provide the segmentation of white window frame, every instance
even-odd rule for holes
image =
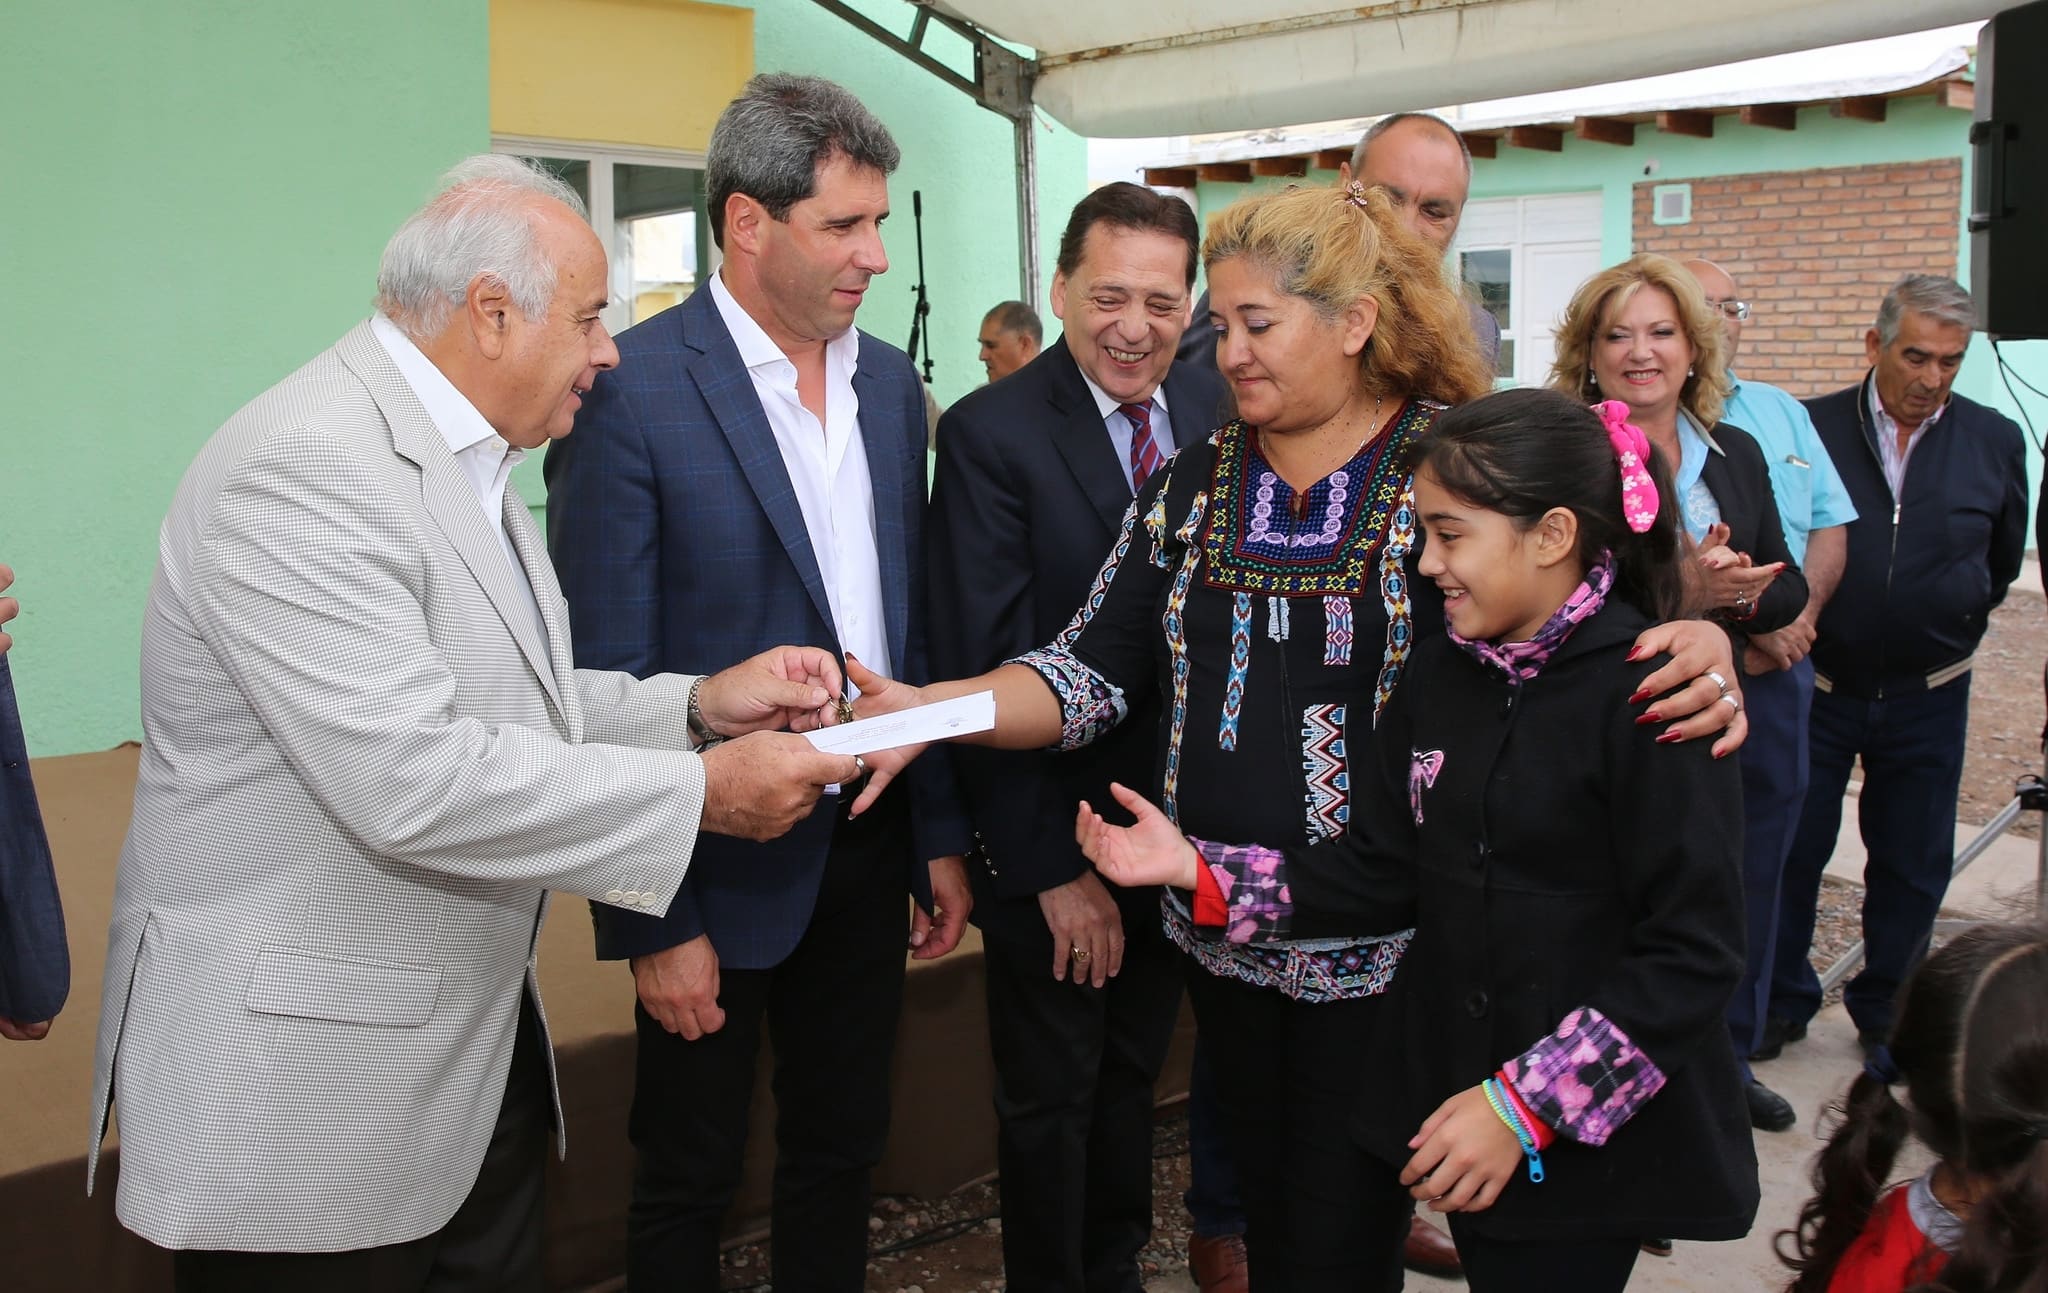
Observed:
[[[1463,258],[1469,254],[1496,251],[1506,251],[1510,259],[1508,274],[1509,300],[1508,321],[1501,325],[1499,336],[1500,348],[1511,348],[1519,363],[1519,346],[1513,345],[1520,334],[1522,307],[1521,295],[1518,289],[1523,280],[1521,243],[1491,241],[1482,243],[1460,243],[1453,248],[1453,253],[1458,259],[1458,270],[1461,287],[1477,296],[1477,286],[1464,275]],[[1519,384],[1517,373],[1501,374],[1497,365],[1493,384],[1498,390]]]
[[[602,317],[607,329],[615,334],[631,324],[633,284],[618,280],[627,265],[618,248],[615,212],[613,165],[624,164],[656,166],[704,172],[708,158],[701,152],[622,144],[580,142],[521,135],[494,134],[490,151],[521,156],[585,161],[588,165],[588,216],[604,250],[613,280],[608,285],[608,301]],[[716,271],[722,259],[716,244],[707,238],[708,262],[701,271],[705,277]]]
[[[1515,341],[1513,373],[1496,377],[1497,385],[1541,385],[1547,378],[1547,368],[1536,363],[1523,340],[1539,331],[1547,334],[1556,322],[1533,302],[1529,280],[1528,255],[1532,248],[1571,253],[1592,253],[1596,268],[1599,260],[1599,203],[1604,200],[1600,190],[1572,190],[1566,192],[1494,196],[1474,200],[1465,210],[1469,222],[1474,207],[1485,202],[1494,220],[1472,221],[1463,227],[1451,250],[1456,257],[1471,252],[1506,250],[1510,254],[1509,279],[1510,302],[1508,326],[1502,327],[1502,342]],[[1588,221],[1582,237],[1536,236],[1541,226],[1555,215],[1561,204],[1581,208],[1577,213]],[[1495,228],[1479,230],[1489,236],[1467,242],[1467,230],[1490,224]],[[1462,281],[1462,259],[1457,266]]]

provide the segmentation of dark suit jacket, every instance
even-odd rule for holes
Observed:
[[[635,673],[712,673],[779,644],[805,644],[840,649],[811,541],[771,428],[729,332],[708,289],[619,335],[620,367],[599,375],[569,437],[551,446],[546,461],[550,549],[569,604],[577,665]],[[829,796],[785,837],[765,844],[700,835],[686,883],[664,919],[594,903],[599,957],[618,958],[654,952],[708,932],[724,965],[760,969],[781,963],[807,928],[839,804]],[[862,333],[853,383],[873,489],[877,545],[890,651],[897,675],[914,683],[928,681],[924,585],[925,425],[922,389],[904,353]],[[915,858],[905,858],[907,882],[925,906],[931,905],[925,860],[966,852],[969,830],[954,801],[949,764],[943,758],[919,760],[908,776]]]
[[[65,1002],[69,985],[68,945],[51,856],[34,789],[7,657],[0,654],[0,1015],[24,1024],[54,1019]]]
[[[1861,382],[1805,404],[1859,514],[1847,527],[1848,555],[1841,583],[1822,613],[1813,653],[1816,667],[1842,695],[1870,699],[1894,690],[1923,688],[1927,675],[1972,656],[1988,626],[1988,618],[2022,568],[2026,535],[2025,443],[2019,426],[1996,410],[1953,393],[1939,418],[1914,446],[1896,498],[1883,472],[1876,430],[1867,411],[1872,375]]]
[[[1115,543],[1133,498],[1099,411],[1063,338],[1020,370],[957,401],[942,418],[932,516],[931,573],[933,670],[942,677],[972,676],[1052,639],[1072,620]],[[1138,789],[1150,788],[1159,711],[1156,700],[1135,704],[1129,717],[1105,739],[1072,754],[958,747],[952,752],[959,780],[979,840],[969,871],[976,889],[975,919],[986,932],[1035,944],[1049,937],[1034,895],[1077,878],[1089,865],[1072,838],[1076,804],[1084,797],[1104,812],[1116,812],[1106,788],[1112,779]],[[1198,441],[1215,429],[1223,385],[1214,370],[1175,363],[1163,387],[1176,444]],[[1157,921],[1155,889],[1119,894],[1126,921]]]
[[[1732,423],[1720,422],[1711,433],[1721,453],[1709,451],[1701,475],[1730,530],[1729,548],[1748,554],[1757,565],[1783,561],[1786,566],[1758,599],[1755,616],[1745,621],[1723,621],[1736,638],[1736,660],[1742,659],[1742,645],[1748,633],[1767,633],[1786,626],[1800,614],[1808,599],[1808,585],[1786,543],[1764,454],[1753,437]]]

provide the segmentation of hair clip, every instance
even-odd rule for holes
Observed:
[[[1644,432],[1628,420],[1629,408],[1623,401],[1609,400],[1594,404],[1592,408],[1601,418],[1619,467],[1624,519],[1632,533],[1641,534],[1649,530],[1658,512],[1659,497],[1648,467],[1650,447]]]
[[[1366,187],[1359,180],[1351,180],[1346,183],[1344,193],[1344,200],[1350,204],[1362,210],[1369,210]]]

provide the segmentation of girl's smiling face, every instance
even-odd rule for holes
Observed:
[[[1569,558],[1576,544],[1576,518],[1565,508],[1552,509],[1526,530],[1505,514],[1473,504],[1446,489],[1426,467],[1414,475],[1414,496],[1427,539],[1418,564],[1420,574],[1433,580],[1444,595],[1447,619],[1454,632],[1468,640],[1523,641],[1532,637],[1564,601],[1583,574]]]

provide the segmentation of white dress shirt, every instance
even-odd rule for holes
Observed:
[[[1939,419],[1946,408],[1946,401],[1909,433],[1902,449],[1898,441],[1898,424],[1884,408],[1873,379],[1868,385],[1868,403],[1879,447],[1882,468],[1895,502],[1900,498],[1905,470],[1911,454],[1932,424]]]
[[[878,557],[871,475],[860,426],[858,402],[852,383],[858,356],[859,336],[852,326],[825,345],[825,419],[823,425],[799,400],[797,367],[733,297],[719,274],[712,277],[708,289],[745,365],[780,452],[806,526],[841,646],[873,671],[893,677]]]
[[[1131,451],[1134,431],[1130,421],[1120,412],[1122,403],[1103,391],[1084,370],[1080,370],[1083,380],[1094,399],[1117,454],[1118,460],[1127,485],[1133,482]],[[1162,460],[1171,457],[1177,450],[1163,384],[1151,395],[1152,410],[1149,425]]]
[[[510,473],[523,459],[526,452],[507,443],[450,381],[396,325],[380,314],[372,318],[371,329],[445,440],[457,464],[472,487],[483,515],[517,577],[514,583],[521,592],[541,643],[548,642],[548,633],[524,567],[506,529],[504,519],[505,495]]]

